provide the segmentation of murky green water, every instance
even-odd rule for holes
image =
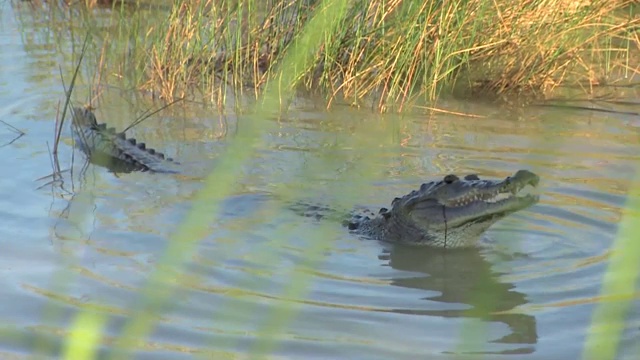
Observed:
[[[263,119],[273,127],[261,138],[235,189],[187,262],[184,272],[171,279],[178,287],[163,309],[150,336],[136,346],[137,359],[177,359],[199,354],[206,358],[244,358],[254,347],[267,320],[283,308],[295,310],[283,331],[273,334],[280,343],[273,353],[282,358],[435,359],[458,358],[453,354],[469,354],[471,358],[560,359],[578,359],[600,289],[602,277],[640,151],[637,117],[543,108],[510,111],[488,105],[448,102],[447,108],[483,116],[477,119],[443,114],[398,117],[339,107],[327,113],[309,102],[299,101],[285,119]],[[83,156],[75,152],[73,171],[51,185],[37,179],[52,173],[48,146],[52,144],[57,104],[63,97],[57,63],[70,61],[70,45],[52,46],[42,33],[17,24],[16,15],[25,16],[26,7],[13,7],[0,2],[0,119],[27,133],[11,143],[15,135],[7,126],[0,126],[1,177],[0,220],[1,323],[0,358],[43,352],[60,354],[71,322],[78,312],[87,308],[109,315],[102,348],[104,352],[139,308],[140,290],[167,248],[169,237],[189,209],[208,171],[216,171],[216,165],[243,122],[232,115],[218,116],[211,110],[193,105],[173,107],[132,130],[132,134],[185,163],[189,171],[183,176],[137,173],[117,176],[91,165],[82,173]],[[543,177],[541,202],[496,224],[477,250],[449,252],[391,246],[351,236],[338,222],[320,222],[278,209],[283,189],[294,189],[308,199],[343,207],[359,206],[380,207],[424,182],[451,173],[475,173],[489,177],[503,177],[521,168],[531,169]],[[100,96],[97,113],[100,119],[121,130],[145,109],[155,105],[128,92],[107,88]],[[621,349],[624,358],[635,358],[640,330],[640,302],[636,301],[628,316]],[[62,169],[70,168],[73,154],[68,130],[58,151]],[[309,286],[303,294],[288,293],[288,286],[302,270]],[[303,266],[313,248],[320,248],[320,263],[310,268]],[[88,98],[88,88],[79,86],[75,100],[81,103]],[[471,333],[471,342],[461,344],[461,335]],[[326,237],[316,235],[329,229]]]

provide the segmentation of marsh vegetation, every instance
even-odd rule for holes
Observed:
[[[409,104],[434,101],[441,95],[510,99],[534,99],[552,95],[558,88],[577,87],[588,93],[598,87],[633,83],[640,63],[637,2],[625,0],[536,0],[495,2],[478,0],[436,1],[294,0],[201,0],[168,2],[87,0],[69,5],[46,5],[46,11],[68,18],[69,22],[92,30],[96,63],[100,70],[99,80],[110,84],[126,77],[132,86],[168,100],[193,95],[224,107],[232,95],[260,96],[269,82],[296,91],[323,97],[327,106],[337,102],[371,106],[382,111],[392,108],[401,111]],[[287,51],[296,47],[304,49],[300,54],[308,60],[301,69],[287,69],[283,59]],[[333,24],[313,22],[314,15],[328,10],[336,20]],[[304,28],[321,37],[316,46],[308,47],[309,38],[302,35]],[[98,21],[91,13],[95,9],[112,14]],[[297,74],[284,83],[280,71]]]

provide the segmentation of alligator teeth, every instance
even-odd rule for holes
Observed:
[[[499,193],[494,196],[485,200],[486,202],[491,203],[495,203],[512,197],[513,196],[509,193]]]
[[[497,192],[495,193],[488,193],[482,194],[478,193],[464,197],[452,200],[449,205],[455,207],[465,206],[473,202],[480,201],[491,203],[495,203],[511,198],[513,195],[509,192]]]

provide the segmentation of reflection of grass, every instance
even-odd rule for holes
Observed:
[[[593,315],[591,325],[585,346],[584,359],[616,359],[622,333],[625,327],[627,313],[631,304],[637,302],[634,296],[629,296],[635,293],[640,271],[640,175],[639,171],[630,191],[626,207],[626,213],[620,225],[620,229],[614,244],[608,268],[604,278],[602,290],[603,299],[596,308]]]
[[[634,30],[640,23],[630,2],[623,0],[577,1],[571,0],[486,1],[481,0],[412,2],[355,0],[348,3],[345,18],[313,48],[308,48],[305,54],[310,58],[303,68],[291,69],[296,75],[295,88],[323,93],[329,102],[342,99],[355,104],[367,99],[375,101],[380,109],[396,104],[402,105],[416,97],[434,99],[443,91],[478,91],[484,94],[518,94],[524,91],[549,91],[561,84],[578,82],[586,87],[635,71],[638,62],[631,51],[639,43]],[[136,86],[151,90],[168,99],[192,94],[194,90],[220,105],[226,103],[228,96],[245,91],[249,94],[261,94],[266,81],[278,75],[289,48],[296,45],[301,31],[311,25],[311,17],[322,7],[317,0],[279,0],[268,2],[249,0],[195,0],[187,2],[175,2],[168,15],[160,14],[155,23],[148,20],[148,11],[124,10],[115,2],[116,32],[104,36],[104,41],[129,42],[128,46],[113,51],[108,44],[103,49],[106,67],[118,77],[133,79]],[[95,27],[91,18],[81,15],[82,22]],[[294,86],[292,81],[282,86]]]

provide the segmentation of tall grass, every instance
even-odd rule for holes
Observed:
[[[315,48],[306,49],[312,59],[299,74],[298,89],[324,94],[329,103],[337,99],[357,103],[373,99],[380,110],[390,104],[402,106],[416,96],[433,101],[443,91],[483,92],[487,94],[544,93],[567,81],[595,84],[621,69],[635,71],[628,63],[638,64],[630,48],[637,47],[638,39],[633,33],[640,20],[623,12],[629,5],[629,1],[591,1],[541,0],[495,2],[476,0],[437,1],[349,1],[345,20]],[[164,24],[149,33],[147,41],[151,66],[146,68],[147,81],[144,87],[158,89],[164,97],[182,96],[194,86],[219,100],[227,86],[259,92],[275,65],[279,64],[286,49],[296,42],[296,38],[319,5],[316,1],[271,1],[262,6],[251,0],[198,0],[187,3],[177,2]],[[258,17],[256,10],[263,10],[265,14]]]
[[[492,97],[517,95],[546,96],[562,85],[578,85],[586,89],[628,78],[638,72],[640,39],[636,30],[640,23],[632,0],[546,0],[500,1],[466,0],[416,2],[405,0],[380,1],[352,0],[346,3],[346,17],[314,47],[305,50],[311,61],[293,72],[299,76],[286,86],[302,92],[325,96],[328,106],[337,101],[358,105],[369,104],[382,111],[392,106],[399,111],[414,101],[434,101],[443,93]],[[278,72],[287,50],[298,42],[300,34],[323,3],[316,0],[193,0],[187,1],[162,2],[167,10],[159,12],[160,21],[149,21],[147,12],[140,12],[130,4],[138,1],[113,2],[112,7],[118,30],[115,34],[105,34],[101,62],[111,71],[122,71],[119,78],[136,78],[135,86],[170,100],[187,96],[198,96],[222,107],[227,104],[230,96],[245,95],[260,96],[265,89],[265,83]],[[111,49],[109,43],[114,36],[130,40],[125,48]],[[135,72],[136,76],[124,76],[126,69]],[[85,18],[86,25],[91,25],[91,18]]]

